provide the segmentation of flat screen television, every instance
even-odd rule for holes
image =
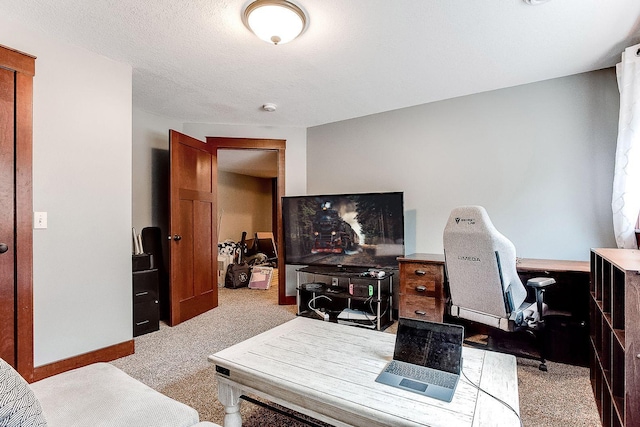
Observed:
[[[286,264],[324,266],[374,268],[397,267],[397,257],[404,255],[404,212],[402,192],[372,193],[283,197],[282,207],[283,211],[284,256]]]

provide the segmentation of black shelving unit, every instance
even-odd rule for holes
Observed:
[[[297,270],[297,315],[302,316],[379,330],[383,330],[393,323],[392,311],[393,305],[393,272],[385,272],[384,277],[371,277],[366,275],[367,269],[344,269],[336,267],[317,267],[309,266]],[[345,320],[339,316],[345,309],[357,311],[364,314],[364,318],[356,320]]]
[[[159,304],[159,280],[158,269],[153,267],[153,257],[149,254],[133,255],[133,337],[159,330],[159,319],[160,315]]]

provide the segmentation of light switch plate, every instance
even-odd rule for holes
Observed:
[[[46,229],[47,227],[47,212],[34,212],[34,229]]]

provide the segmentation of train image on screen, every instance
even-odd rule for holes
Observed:
[[[316,212],[313,222],[313,230],[314,242],[310,253],[343,253],[347,254],[354,253],[359,251],[359,235],[353,230],[351,226],[340,217],[337,210],[331,208],[331,202],[326,202],[321,205],[321,209]]]

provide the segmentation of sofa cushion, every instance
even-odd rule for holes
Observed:
[[[42,413],[41,406],[29,385],[12,366],[0,358],[0,427],[29,427],[33,426],[44,427],[48,425]]]
[[[129,376],[111,364],[105,363],[97,363],[56,375],[31,384],[32,389],[39,400],[50,427],[96,426],[111,427],[189,427],[199,422],[199,416],[197,411],[154,390]]]

